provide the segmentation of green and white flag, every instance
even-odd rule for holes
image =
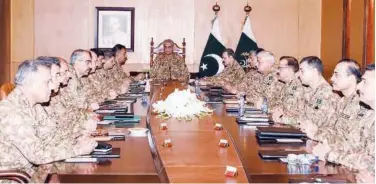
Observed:
[[[212,28],[207,42],[201,58],[199,69],[199,77],[208,77],[216,75],[220,73],[221,73],[224,68],[223,62],[222,59],[222,54],[225,49],[225,47],[222,42],[222,39],[220,33],[218,17],[216,15],[212,21]]]
[[[236,49],[235,54],[236,59],[243,68],[244,68],[247,66],[247,62],[248,54],[250,51],[258,49],[258,46],[255,37],[253,33],[249,15],[247,15],[243,26],[243,30],[238,44]]]

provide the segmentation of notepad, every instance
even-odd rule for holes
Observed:
[[[279,143],[303,143],[303,140],[299,139],[286,139],[280,138],[282,139],[276,139],[276,142]]]
[[[65,159],[64,163],[65,162],[70,163],[97,163],[98,161],[98,159],[97,158],[85,157],[77,157],[73,158]]]

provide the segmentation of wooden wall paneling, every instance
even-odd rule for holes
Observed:
[[[298,27],[299,31],[298,40],[299,38],[298,47],[298,55],[297,57],[299,60],[304,57],[314,55],[320,57],[321,55],[321,15],[322,13],[321,8],[322,4],[321,0],[317,1],[318,0],[299,0],[299,23]],[[323,64],[325,65],[326,60]]]
[[[365,2],[365,9],[366,7],[365,14],[364,18],[365,17],[364,22],[365,26],[364,31],[365,31],[364,36],[364,45],[365,43],[364,50],[363,60],[364,64],[363,65],[375,63],[375,14],[375,1],[373,0],[364,0]]]
[[[351,0],[351,8],[349,14],[350,18],[349,27],[350,31],[348,30],[348,26],[346,26],[347,29],[350,33],[349,54],[349,58],[354,59],[362,66],[364,62],[363,57],[365,41],[364,39],[365,27],[364,21],[365,19],[364,14],[365,16],[365,1],[363,0]]]
[[[16,72],[19,64],[23,61],[27,59],[34,59],[34,45],[35,47],[34,40],[34,0],[11,0],[11,7],[12,11],[11,15],[12,19],[11,27],[12,31],[11,38],[11,65],[10,69],[11,75],[11,80],[13,81]]]
[[[10,76],[11,76],[10,72],[11,50],[11,44],[10,40],[11,36],[11,1],[9,0],[1,0],[0,3],[0,54],[1,58],[0,59],[0,85],[4,83],[8,82],[11,80]]]
[[[343,30],[344,26],[343,19],[344,15],[343,2],[345,0],[322,0],[322,9],[321,26],[322,24],[321,33],[321,58],[324,64],[324,72],[323,74],[326,79],[330,78],[333,72],[333,70],[338,61],[342,58],[342,52]]]

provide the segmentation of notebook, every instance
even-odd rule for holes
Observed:
[[[124,122],[134,122],[136,123],[141,120],[141,117],[140,116],[132,115],[134,116],[126,115],[114,114],[116,115],[111,115],[105,116],[104,115],[103,120],[118,120]],[[116,125],[116,122],[115,123]]]
[[[306,154],[306,152],[304,151],[295,151],[277,150],[260,150],[258,154],[264,160],[279,160],[281,158],[286,158],[288,154]]]
[[[294,128],[290,128],[274,127],[258,127],[256,133],[261,136],[266,136],[283,137],[297,137],[302,138],[306,137],[306,134],[298,129]]]
[[[289,183],[352,183],[352,182],[348,180],[343,178],[339,178],[339,176],[314,176],[316,177],[304,178],[291,178],[289,179]]]
[[[120,148],[112,148],[110,151],[106,152],[95,152],[97,151],[92,152],[89,156],[92,158],[120,158]]]

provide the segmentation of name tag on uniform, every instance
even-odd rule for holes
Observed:
[[[350,116],[346,114],[342,113],[339,115],[343,118],[347,120],[350,119]]]

